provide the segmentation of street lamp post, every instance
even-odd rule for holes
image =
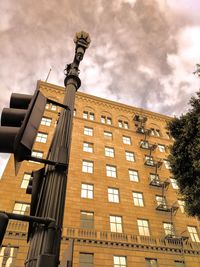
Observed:
[[[26,267],[57,267],[59,263],[60,246],[62,234],[62,228],[66,193],[68,168],[72,130],[72,125],[75,97],[76,92],[80,86],[81,82],[78,76],[79,72],[79,66],[80,62],[83,58],[84,54],[90,43],[90,38],[88,34],[82,31],[76,34],[74,41],[76,45],[75,50],[75,54],[73,62],[66,67],[65,72],[66,77],[64,81],[65,87],[65,92],[63,104],[66,108],[62,110],[49,151],[47,159],[58,163],[56,166],[46,165],[45,174],[43,181],[41,196],[37,206],[36,215],[37,217],[51,218],[56,221],[45,226],[35,223],[33,232],[30,238],[30,243],[29,250],[25,264]]]

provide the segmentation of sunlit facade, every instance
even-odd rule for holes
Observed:
[[[166,127],[170,117],[78,92],[76,96],[73,125],[73,130],[69,170],[61,251],[61,266],[65,266],[65,255],[68,248],[69,239],[74,239],[73,256],[73,266],[88,267],[112,267],[200,267],[200,246],[199,221],[186,215],[184,209],[184,203],[179,193],[177,185],[170,172],[170,165],[168,161],[169,148],[173,141]],[[29,214],[30,195],[25,194],[32,170],[41,168],[42,164],[29,161],[23,162],[17,176],[14,173],[13,157],[11,157],[0,181],[0,210],[21,214]],[[27,239],[27,222],[10,221],[0,253],[0,266],[23,266],[28,248]],[[56,126],[60,109],[52,104],[48,104],[38,132],[32,154],[36,157],[45,158]],[[64,95],[64,88],[39,81],[38,86],[44,95],[61,103]]]

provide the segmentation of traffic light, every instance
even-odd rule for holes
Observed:
[[[1,213],[0,211],[0,247],[1,247],[3,240],[5,234],[9,219],[7,215],[5,213]]]
[[[31,151],[34,143],[41,120],[44,112],[47,100],[45,96],[38,90],[36,90],[33,96],[29,95],[12,93],[10,100],[10,108],[4,108],[2,112],[1,118],[0,137],[0,153],[13,153],[15,160],[15,168],[17,168],[17,164],[25,159],[31,155]]]
[[[45,168],[43,168],[36,171],[33,171],[30,178],[29,183],[27,187],[26,192],[27,194],[31,194],[31,198],[30,213],[31,216],[36,216],[37,206],[39,202],[41,189],[42,189],[42,185],[45,172]],[[28,233],[27,242],[33,230],[33,222],[29,222],[29,226]]]

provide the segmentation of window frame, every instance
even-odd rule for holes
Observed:
[[[122,138],[123,144],[127,145],[131,145],[132,143],[131,138],[132,137],[128,136],[123,135]]]
[[[200,239],[197,226],[187,225],[187,229],[190,236],[190,238],[192,241],[193,242],[199,243],[200,241]],[[192,232],[188,229],[192,229],[196,231]]]
[[[115,215],[111,215],[109,216],[110,226],[110,231],[112,232],[119,233],[123,233],[123,221],[122,216]],[[110,220],[113,219],[115,220]],[[117,221],[119,220],[120,222]],[[113,230],[114,228],[114,232]]]
[[[31,173],[27,172],[24,172],[22,180],[21,185],[20,187],[24,189],[26,189],[28,186],[29,182],[31,178]]]
[[[93,153],[94,152],[93,143],[87,142],[84,141],[83,144],[83,150],[84,152]]]
[[[169,236],[167,235],[174,237],[175,237],[175,231],[174,224],[171,222],[163,222],[163,227],[165,235],[165,236]],[[166,227],[164,226],[168,226],[167,225],[171,227]]]
[[[16,214],[25,215],[30,215],[30,203],[26,203],[17,201],[15,201],[12,213]],[[19,208],[17,209],[16,207],[18,206],[16,205],[20,205],[21,206],[19,210]],[[26,210],[27,208],[28,210],[28,211]]]
[[[113,263],[114,265],[112,266],[117,267],[127,267],[127,257],[125,256],[117,255],[113,255]],[[117,263],[116,262],[116,258],[118,258]]]
[[[94,229],[94,212],[92,211],[81,210],[80,213],[80,228],[85,229]],[[90,216],[92,217],[90,218],[89,216],[90,219],[88,219],[86,217],[84,218],[85,217],[81,215],[85,215],[83,214]]]
[[[135,182],[139,182],[139,174],[138,170],[132,169],[128,169],[129,179],[131,181]],[[132,174],[135,173],[137,173],[137,175]],[[133,178],[134,179],[131,178],[132,176]],[[132,173],[129,172],[134,172]]]
[[[94,162],[89,160],[82,160],[82,172],[84,173],[88,173],[92,174],[94,171]]]
[[[83,252],[79,252],[79,267],[85,267],[86,265],[84,264],[87,264],[87,267],[93,267],[94,259],[94,254],[92,253]],[[81,259],[81,255],[91,255],[92,256],[91,259],[92,259],[89,263],[88,259],[86,262],[84,259]]]
[[[43,132],[39,132],[41,131],[37,132],[37,133],[36,137],[35,142],[44,143],[44,144],[47,143],[48,134]]]
[[[138,231],[140,236],[150,236],[150,231],[149,220],[147,219],[138,218],[137,221]],[[143,224],[146,223],[147,223],[147,227]],[[143,223],[141,224],[140,226],[139,221]]]
[[[108,177],[117,178],[117,167],[116,166],[107,164],[106,167],[106,176]],[[110,174],[112,175],[109,175]]]
[[[158,262],[156,258],[145,258],[146,267],[158,267]],[[153,266],[151,262],[151,261],[155,261],[153,264]],[[156,264],[157,265],[154,264],[155,262]]]
[[[119,203],[120,201],[119,193],[119,189],[118,188],[108,187],[108,202],[115,203]]]
[[[84,126],[84,135],[89,136],[93,136],[93,128],[92,127]]]
[[[81,198],[88,199],[94,199],[94,185],[92,184],[82,182],[81,185]]]
[[[179,190],[179,189],[176,179],[172,178],[170,178],[170,181],[173,189],[178,190]]]
[[[164,153],[166,152],[166,146],[162,144],[158,144],[158,146],[159,152]]]
[[[135,156],[134,152],[129,151],[125,151],[125,157],[127,161],[131,162],[135,162],[136,160],[135,161]]]
[[[50,127],[52,122],[52,118],[51,118],[44,116],[43,116],[41,120],[41,124],[40,122],[41,125]]]
[[[133,202],[134,206],[140,207],[144,207],[144,200],[143,193],[141,192],[134,191],[132,192]]]
[[[105,148],[105,156],[108,157],[114,158],[115,156],[115,152],[113,147],[105,146],[104,150]]]

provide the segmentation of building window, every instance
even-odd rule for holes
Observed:
[[[170,163],[169,160],[163,160],[164,164],[166,169],[171,169]]]
[[[142,193],[137,192],[133,192],[133,201],[135,206],[138,206],[143,207],[144,206],[143,195]]]
[[[199,236],[197,232],[197,227],[193,226],[187,226],[188,231],[190,235],[192,241],[195,242],[200,242]]]
[[[174,261],[175,265],[175,267],[185,267],[185,265],[184,261]]]
[[[138,171],[131,169],[128,170],[129,176],[130,181],[138,182],[139,180],[139,176]]]
[[[31,154],[32,157],[42,158],[43,156],[43,152],[39,151],[37,151],[33,150]]]
[[[174,237],[175,235],[175,231],[172,223],[164,222],[163,225],[164,231],[166,236]]]
[[[121,128],[123,128],[123,124],[121,120],[118,120],[118,126]]]
[[[111,117],[103,116],[101,116],[101,123],[107,124],[111,125],[112,124],[112,120]]]
[[[154,161],[152,156],[145,155],[145,161],[146,165],[150,166],[154,166]]]
[[[159,206],[163,208],[167,208],[166,199],[164,196],[156,195],[156,198],[157,206]]]
[[[125,129],[129,129],[129,125],[128,122],[124,121],[124,127]]]
[[[51,104],[51,109],[52,111],[56,111],[57,108],[56,105]]]
[[[166,150],[164,145],[158,144],[158,148],[160,152],[165,152]]]
[[[88,112],[84,111],[83,112],[83,117],[84,119],[88,119]]]
[[[50,104],[48,102],[45,106],[45,109],[50,109]]]
[[[74,116],[76,116],[76,108],[74,108],[73,115]]]
[[[124,144],[131,145],[131,138],[127,136],[123,136],[122,139]]]
[[[150,179],[150,181],[154,183],[155,184],[161,185],[160,184],[160,180],[159,175],[154,173],[150,173],[150,177],[149,175]]]
[[[90,112],[89,114],[89,118],[90,120],[94,120],[95,118],[94,113]]]
[[[18,214],[25,215],[29,215],[30,211],[30,204],[23,203],[17,202],[16,202],[13,209],[13,213]]]
[[[148,149],[149,147],[149,142],[145,140],[141,140],[140,145],[140,147],[144,149]]]
[[[93,143],[84,142],[83,145],[83,151],[91,153],[93,153]]]
[[[83,160],[82,165],[82,172],[89,173],[93,173],[93,162],[89,161]]]
[[[133,152],[125,151],[125,156],[127,161],[130,161],[134,162],[135,161],[135,157]]]
[[[8,244],[8,246],[2,246],[0,249],[0,266],[4,267],[8,267],[15,266],[15,262],[17,254],[17,252],[18,248],[12,247],[11,248]]]
[[[109,117],[107,117],[107,124],[111,125],[112,123],[112,119]]]
[[[118,125],[121,129],[122,128],[128,129],[129,127],[129,125],[127,121],[118,120]]]
[[[105,125],[106,121],[106,117],[105,116],[101,116],[101,123],[104,123]]]
[[[85,119],[94,120],[94,116],[95,117],[93,112],[91,112],[83,111],[83,118]]]
[[[50,109],[51,110],[56,111],[57,108],[56,105],[55,105],[48,103],[47,103],[45,107],[46,109]]]
[[[137,223],[139,232],[139,235],[146,236],[150,236],[149,225],[148,220],[142,219],[137,219]]]
[[[123,233],[121,232],[123,232],[122,227],[122,217],[120,216],[110,216],[110,226],[111,232]]]
[[[147,258],[145,259],[146,265],[146,267],[158,267],[157,260],[158,259]]]
[[[42,117],[41,124],[41,125],[50,126],[51,124],[52,119],[47,117]]]
[[[114,157],[114,148],[109,147],[105,147],[105,156],[112,157]]]
[[[81,190],[81,197],[84,198],[93,199],[93,187],[94,189],[93,185],[89,184],[86,184],[82,183]]]
[[[85,127],[84,128],[84,135],[93,136],[93,128]]]
[[[95,228],[94,227],[94,213],[92,212],[85,211],[81,211],[80,226],[80,228],[89,229]]]
[[[119,203],[119,190],[115,188],[108,188],[108,201],[110,202]]]
[[[171,132],[166,132],[167,139],[173,139],[170,133]]]
[[[104,131],[104,137],[107,138],[112,139],[112,132],[106,131]]]
[[[182,213],[185,213],[185,201],[181,200],[178,200],[178,202],[180,209]]]
[[[114,266],[115,267],[127,267],[126,258],[125,256],[113,256]]]
[[[31,175],[32,174],[28,173],[25,172],[23,176],[23,179],[21,184],[21,188],[25,188],[26,189],[29,183],[30,177],[31,179]]]
[[[89,253],[84,253],[80,252],[79,257],[79,267],[93,267],[93,256],[94,258],[93,254]]]
[[[38,132],[36,138],[36,142],[46,143],[47,139],[47,137],[48,135],[44,133]]]
[[[152,136],[156,136],[160,137],[160,130],[158,129],[152,128],[150,129],[150,133]]]
[[[110,177],[116,178],[117,174],[117,171],[115,166],[107,165],[106,166],[106,174],[109,178]]]
[[[173,189],[179,189],[178,185],[176,180],[172,178],[170,178],[170,179]]]

